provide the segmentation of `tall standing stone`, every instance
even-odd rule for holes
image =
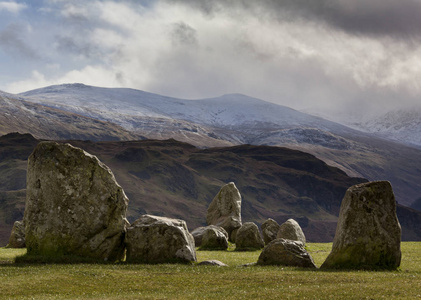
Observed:
[[[241,196],[239,191],[233,182],[231,182],[223,186],[211,203],[208,209],[206,218],[208,225],[214,225],[222,227],[228,232],[229,237],[230,241],[233,241],[233,237],[238,229],[242,226],[241,215]]]
[[[401,240],[401,228],[396,213],[396,203],[391,184],[386,181],[373,182],[365,183],[353,186],[348,189],[342,201],[338,223],[335,236],[333,243],[331,252],[321,267],[322,268],[367,269],[395,269],[400,266],[401,256],[400,244]]]
[[[306,239],[304,234],[299,224],[293,219],[288,219],[287,221],[280,225],[279,230],[277,234],[277,238],[288,239],[288,240],[299,241],[305,245],[306,243]]]
[[[59,257],[65,255],[79,256],[108,261],[114,261],[122,258],[124,251],[124,238],[128,200],[123,190],[117,183],[111,170],[95,157],[78,148],[74,147],[69,144],[61,144],[53,142],[41,142],[30,156],[28,161],[27,182],[27,195],[25,212],[24,216],[26,243],[28,254],[41,255],[48,257]]]

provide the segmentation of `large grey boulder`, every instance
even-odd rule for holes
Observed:
[[[204,234],[207,229],[212,228],[221,232],[222,232],[222,234],[226,236],[227,240],[228,238],[228,234],[225,229],[219,226],[212,225],[208,225],[210,226],[198,227],[191,231],[191,233],[194,239],[196,248],[197,247],[200,247],[202,244],[202,239]]]
[[[396,203],[391,184],[386,181],[380,181],[361,184],[350,187],[346,192],[341,205],[338,223],[333,243],[331,252],[320,268],[368,269],[395,269],[400,266],[401,258],[401,252],[400,248],[401,236],[401,228],[396,213]]]
[[[228,247],[228,238],[225,231],[218,229],[222,227],[212,226],[208,226],[204,232],[202,237],[202,241],[200,249],[203,250],[226,250]]]
[[[273,240],[277,238],[277,236],[280,226],[276,221],[270,218],[263,222],[261,226],[263,239],[266,245],[267,244],[269,243]]]
[[[293,219],[288,219],[287,221],[280,225],[280,226],[279,230],[277,234],[277,238],[290,239],[288,240],[298,241],[302,242],[304,246],[306,242],[306,240],[305,236],[299,224]]]
[[[126,258],[126,262],[147,263],[172,263],[179,262],[186,263],[196,261],[195,243],[193,237],[188,231],[187,226],[185,221],[181,220],[162,217],[149,215],[143,215],[130,226],[127,230],[125,241],[127,249]]]
[[[257,264],[260,265],[280,265],[297,267],[308,268],[317,268],[311,256],[305,249],[302,243],[298,241],[289,240],[285,239],[275,239],[267,245],[262,251],[258,259]]]
[[[24,223],[21,221],[15,221],[14,225],[13,226],[9,240],[9,242],[6,247],[7,248],[24,248],[26,247],[25,240],[25,232]]]
[[[28,159],[27,184],[27,196],[24,216],[26,243],[28,255],[39,255],[55,258],[65,255],[78,256],[107,261],[115,261],[121,259],[124,253],[124,234],[127,221],[125,217],[128,203],[128,199],[121,187],[117,183],[111,170],[94,156],[68,144],[61,144],[53,142],[40,142]]]
[[[236,250],[241,251],[256,250],[264,248],[264,242],[260,234],[258,227],[255,223],[251,222],[246,222],[238,229],[236,237]]]
[[[241,218],[241,196],[239,191],[233,182],[230,182],[222,187],[209,206],[207,212],[206,220],[208,225],[214,225],[223,227],[228,233],[230,241],[234,241],[233,236],[233,230],[235,235],[236,230],[241,227],[242,223]]]

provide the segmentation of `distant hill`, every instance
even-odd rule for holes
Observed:
[[[119,140],[138,139],[142,137],[132,133],[115,124],[88,117],[78,114],[29,102],[15,95],[5,93],[0,91],[0,134],[3,135],[11,132],[30,133],[38,138],[45,139],[79,139],[102,140]]]
[[[282,222],[292,217],[300,223],[309,241],[320,242],[332,241],[334,234],[341,201],[347,188],[356,184],[367,180],[360,178],[351,178],[338,168],[332,167],[308,153],[280,147],[244,145],[229,147],[202,149],[174,140],[152,140],[111,142],[96,142],[75,140],[68,142],[95,155],[112,169],[118,181],[130,199],[128,217],[131,222],[142,214],[147,213],[185,219],[190,230],[198,226],[204,225],[207,207],[222,185],[231,181],[235,182],[243,198],[242,211],[243,221],[253,221],[260,224],[269,217]],[[4,220],[0,225],[0,245],[7,243],[13,221],[23,218],[25,192],[26,160],[38,141],[29,135],[15,134],[0,136],[0,220]],[[421,212],[399,205],[398,213],[403,229],[403,239],[421,240],[421,230],[418,222],[421,216]]]

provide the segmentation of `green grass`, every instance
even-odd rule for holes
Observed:
[[[402,247],[402,263],[399,271],[314,271],[288,267],[264,266],[243,266],[244,264],[256,262],[260,252],[210,251],[197,251],[198,261],[217,259],[229,265],[229,267],[222,267],[169,264],[158,265],[122,264],[14,264],[13,260],[16,256],[24,254],[25,250],[17,250],[0,248],[0,299],[254,299],[421,299],[421,242],[403,242]],[[330,251],[331,244],[309,243],[307,248],[319,267]]]

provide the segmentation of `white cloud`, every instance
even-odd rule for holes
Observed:
[[[28,5],[11,1],[0,1],[0,12],[2,11],[6,11],[12,13],[17,14],[24,9],[28,7],[26,6]]]
[[[59,77],[49,78],[42,73],[36,70],[31,72],[31,77],[20,81],[17,81],[5,86],[4,90],[11,93],[19,93],[51,85],[67,83],[83,83],[89,85],[108,87],[112,87],[121,86],[118,73],[113,72],[113,70],[107,69],[101,66],[87,66],[80,70],[73,70],[66,73]]]
[[[47,47],[49,60],[32,73],[31,77],[8,85],[5,90],[11,92],[20,92],[46,85],[70,82],[79,82],[99,86],[130,87],[182,98],[198,98],[215,96],[227,93],[243,93],[299,109],[317,106],[321,110],[350,109],[393,105],[398,98],[401,106],[419,101],[421,72],[420,45],[416,43],[409,45],[398,39],[364,35],[310,19],[279,16],[275,18],[246,9],[226,8],[222,4],[210,14],[200,12],[192,6],[180,5],[178,1],[159,1],[148,7],[141,6],[138,1],[50,1],[60,13],[54,16],[63,18],[65,26],[54,26],[62,23],[51,24],[51,30],[40,31],[36,26],[32,26],[35,34],[51,35],[41,41],[55,40],[51,47]],[[61,66],[51,69],[47,65]],[[39,45],[38,39],[31,44]]]

